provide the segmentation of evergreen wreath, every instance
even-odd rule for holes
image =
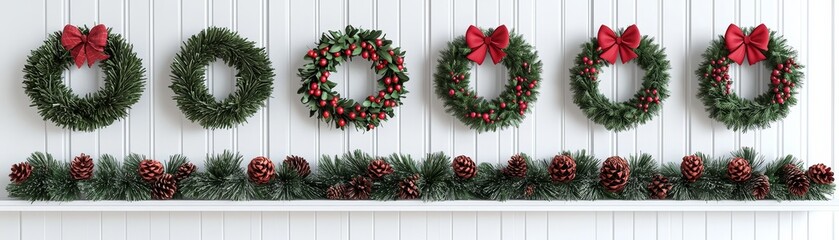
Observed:
[[[402,99],[408,92],[404,87],[409,78],[404,63],[405,52],[392,46],[393,42],[385,38],[380,30],[368,30],[347,26],[344,31],[331,31],[322,35],[317,47],[309,50],[304,58],[307,62],[302,68],[298,69],[298,75],[301,79],[302,85],[297,92],[303,95],[300,101],[310,109],[310,117],[316,115],[320,119],[337,128],[344,129],[350,122],[356,129],[371,130],[395,115],[394,108],[402,104]],[[372,62],[371,67],[377,74],[382,76],[377,81],[378,93],[367,97],[364,101],[358,102],[351,99],[342,98],[334,89],[338,84],[329,80],[330,72],[337,72],[336,67],[358,55]]]
[[[118,120],[126,117],[131,106],[138,102],[143,91],[145,82],[144,76],[145,70],[142,66],[142,61],[133,50],[132,46],[120,34],[110,34],[110,30],[100,24],[91,29],[66,25],[63,32],[56,32],[49,36],[43,45],[31,52],[24,67],[24,88],[32,103],[44,120],[48,120],[63,128],[75,131],[90,131],[107,126]],[[105,76],[103,86],[96,92],[88,94],[82,97],[74,93],[63,81],[63,73],[75,62],[79,68],[86,59],[90,67],[96,60],[100,60],[99,65]],[[75,41],[76,45],[63,45],[62,37]],[[82,81],[96,81],[93,79],[86,79]]]
[[[482,30],[472,25],[465,36],[461,36],[448,43],[448,47],[441,51],[434,76],[435,93],[442,100],[447,112],[451,113],[463,123],[479,132],[488,131],[493,131],[511,126],[518,126],[530,110],[529,105],[537,100],[542,63],[532,46],[526,42],[522,35],[515,33],[508,33],[506,26],[502,25],[495,29]],[[470,71],[473,61],[481,65],[488,50],[495,64],[500,63],[507,68],[509,79],[502,92],[497,98],[489,100],[478,96],[474,89],[470,88]],[[508,44],[495,45],[502,43]]]
[[[264,106],[265,102],[270,96],[273,90],[273,81],[274,73],[270,61],[264,48],[257,48],[256,43],[241,37],[236,33],[226,28],[210,27],[189,38],[180,49],[171,66],[171,72],[172,82],[170,87],[174,92],[173,98],[181,110],[188,119],[210,129],[229,128],[247,122],[247,118],[251,116]],[[236,83],[235,90],[226,98],[217,102],[205,84],[205,67],[216,58],[220,58],[229,66],[237,71],[235,79]]]
[[[780,157],[768,164],[753,148],[742,148],[728,155],[716,158],[700,153],[683,157],[681,164],[673,162],[661,166],[650,154],[642,154],[624,159],[616,155],[602,161],[584,151],[562,152],[548,159],[534,159],[524,154],[513,155],[506,164],[476,163],[468,156],[458,156],[453,159],[442,153],[432,153],[419,160],[407,155],[374,156],[357,150],[340,156],[324,156],[319,160],[318,172],[312,173],[306,160],[292,155],[276,167],[267,157],[254,157],[245,170],[242,166],[242,155],[229,152],[208,156],[201,172],[183,156],[175,155],[163,163],[135,154],[128,155],[121,163],[109,154],[102,155],[94,165],[91,157],[83,154],[68,162],[58,161],[49,154],[35,152],[26,161],[12,165],[11,182],[5,187],[10,197],[32,201],[123,200],[127,201],[182,199],[205,200],[294,200],[320,199],[339,200],[402,200],[419,199],[425,201],[468,200],[593,200],[610,199],[633,200],[663,199],[682,200],[828,200],[835,190],[833,170],[823,164],[815,164],[805,170],[801,161],[790,155]]]
[[[803,66],[796,61],[796,52],[786,44],[786,40],[774,31],[770,31],[762,24],[755,28],[742,29],[731,23],[725,35],[713,41],[703,55],[704,60],[696,71],[699,81],[699,90],[697,95],[702,101],[710,117],[725,124],[727,128],[737,131],[744,131],[765,128],[773,122],[784,118],[789,112],[790,108],[797,103],[796,95],[803,82]],[[747,55],[750,65],[765,60],[764,65],[772,70],[769,87],[766,91],[752,100],[742,98],[735,93],[731,91],[732,78],[729,74],[731,62],[741,64]],[[747,43],[742,40],[747,37],[750,41]]]
[[[592,122],[603,125],[606,129],[614,131],[624,131],[646,122],[656,116],[661,108],[660,103],[670,96],[668,89],[670,63],[667,59],[663,49],[648,36],[641,36],[636,26],[632,25],[624,31],[615,32],[603,24],[599,30],[597,38],[593,38],[582,46],[582,52],[575,57],[576,65],[570,69],[571,75],[570,83],[574,101]],[[637,91],[632,98],[626,101],[616,103],[609,100],[599,89],[599,76],[603,68],[615,63],[619,54],[623,63],[633,60],[646,72],[642,81],[642,88]]]

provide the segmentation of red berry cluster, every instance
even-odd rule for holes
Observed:
[[[784,104],[785,100],[789,99],[791,96],[791,89],[795,87],[795,83],[791,81],[788,81],[784,75],[784,73],[792,73],[793,70],[799,66],[795,63],[793,59],[788,59],[784,64],[778,64],[772,72],[771,81],[775,95],[772,101],[772,103]]]
[[[583,68],[584,69],[579,71],[579,75],[583,76],[584,77],[588,77],[590,80],[595,81],[597,80],[597,73],[599,72],[595,65],[595,63],[600,65],[601,61],[600,59],[594,60],[587,57],[583,57],[581,60],[580,64],[583,64],[587,66]]]
[[[461,83],[459,82],[465,79],[465,75],[461,73],[462,74],[455,74],[454,72],[450,72],[450,74],[452,81],[456,84]],[[455,89],[449,89],[448,94],[450,97],[454,97],[456,93]],[[464,92],[464,90],[465,89],[461,88],[457,91]],[[468,96],[470,94],[468,93],[463,93]],[[472,96],[476,98],[478,96]]]
[[[319,86],[318,82],[311,82],[309,86],[309,90],[308,91],[309,95],[313,95],[314,96],[319,97],[322,95],[322,91]],[[324,71],[319,78],[319,82],[321,83],[326,83],[330,75],[330,71]]]
[[[655,88],[650,88],[645,90],[643,94],[639,97],[639,103],[635,106],[639,109],[643,110],[644,112],[648,112],[649,106],[651,104],[660,104],[660,97],[657,89]]]
[[[721,84],[725,84],[725,89],[724,94],[726,95],[730,94],[731,90],[731,84],[734,82],[730,79],[730,75],[728,73],[730,69],[729,66],[730,62],[724,57],[723,57],[718,60],[711,60],[710,64],[713,68],[710,74],[705,72],[704,77],[710,79],[712,86],[716,87]]]

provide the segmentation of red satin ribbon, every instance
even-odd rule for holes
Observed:
[[[102,24],[97,25],[91,29],[87,35],[82,34],[78,27],[68,24],[64,28],[61,38],[61,45],[70,52],[78,68],[82,66],[85,61],[87,61],[89,68],[96,61],[108,59],[110,57],[103,52],[106,45],[108,35],[107,28]]]
[[[599,56],[611,64],[614,64],[619,55],[623,64],[639,56],[634,51],[640,44],[641,36],[637,26],[633,24],[627,28],[621,36],[617,36],[615,32],[610,28],[604,25],[601,26],[598,32],[598,37],[597,39],[599,47],[604,51]]]
[[[501,25],[492,32],[490,36],[485,36],[481,30],[473,25],[471,25],[467,30],[465,38],[467,46],[473,51],[467,55],[468,59],[475,62],[479,65],[482,64],[486,56],[487,51],[489,52],[494,64],[498,64],[506,54],[503,50],[509,45],[509,32],[505,25]]]
[[[730,24],[725,34],[725,44],[730,53],[728,57],[737,63],[742,65],[744,58],[748,57],[749,63],[751,65],[767,58],[760,51],[764,51],[768,50],[769,35],[769,31],[765,25],[761,24],[752,31],[749,35],[745,35],[739,27],[734,24]]]

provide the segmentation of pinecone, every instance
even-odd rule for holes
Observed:
[[[698,156],[694,155],[689,155],[684,157],[683,158],[681,164],[681,173],[685,180],[690,183],[697,181],[702,175],[704,171],[704,163],[702,158]]]
[[[297,172],[298,176],[304,178],[310,175],[311,171],[310,166],[306,159],[295,155],[291,155],[286,158],[283,163],[285,167],[291,168]]]
[[[518,154],[513,156],[508,161],[508,165],[501,170],[503,174],[511,177],[518,178],[522,178],[526,177],[527,171],[527,163],[524,157]]]
[[[371,161],[368,165],[367,172],[368,176],[373,179],[379,179],[385,176],[386,175],[393,173],[393,169],[389,163],[388,164],[385,160],[379,159],[378,159]]]
[[[770,185],[769,178],[765,175],[761,175],[757,177],[752,179],[752,195],[756,198],[754,199],[760,200],[765,199],[768,195],[770,191]]]
[[[524,196],[527,198],[531,197],[534,194],[535,188],[536,187],[532,184],[530,184],[526,186],[524,190]]]
[[[76,157],[71,161],[70,168],[70,174],[73,179],[78,180],[85,180],[90,179],[93,173],[94,167],[93,159],[88,155],[83,153]]]
[[[807,177],[806,174],[793,164],[788,164],[783,167],[783,178],[789,190],[793,195],[800,196],[804,196],[809,190],[810,185],[810,181]]]
[[[27,162],[22,162],[17,164],[13,164],[11,168],[11,172],[9,175],[11,182],[18,184],[23,182],[27,180],[30,176],[32,172],[32,166]]]
[[[167,173],[158,178],[152,185],[152,198],[158,200],[165,200],[172,199],[174,195],[178,188],[176,179],[172,175]]]
[[[175,174],[175,180],[179,182],[189,177],[192,173],[196,171],[197,167],[193,164],[189,162],[187,162],[178,167],[178,168]]]
[[[729,179],[735,182],[745,182],[751,178],[752,169],[747,159],[736,157],[731,160],[727,166],[727,175]]]
[[[600,170],[599,179],[600,177],[600,184],[605,187],[607,191],[612,192],[618,192],[622,191],[627,184],[629,179],[630,172],[630,168],[628,162],[624,159],[618,156],[614,156],[607,158]]]
[[[339,200],[344,199],[344,197],[346,190],[345,186],[341,184],[335,184],[337,185],[330,186],[326,191],[326,198],[332,200]]]
[[[823,164],[820,163],[810,166],[806,173],[810,180],[818,184],[830,184],[834,182],[834,174],[831,168]]]
[[[650,191],[652,199],[663,199],[667,198],[668,193],[673,187],[668,178],[664,176],[659,174],[660,175],[655,175],[652,179],[652,181],[648,184],[647,189]]]
[[[461,154],[460,156],[455,157],[452,163],[452,167],[454,172],[457,177],[464,180],[469,179],[476,176],[477,170],[476,163],[470,158]]]
[[[548,168],[549,173],[553,182],[568,182],[574,180],[576,176],[576,163],[574,159],[570,156],[566,155],[556,155],[553,159],[551,163]]]
[[[164,167],[162,163],[156,160],[146,159],[147,160],[142,160],[139,164],[138,172],[142,179],[148,182],[153,182],[157,179],[164,174]]]
[[[399,199],[417,199],[420,195],[420,191],[416,183],[419,178],[418,174],[410,177],[403,180],[399,183]]]
[[[372,188],[372,181],[364,176],[358,176],[351,179],[349,183],[345,187],[345,191],[344,195],[347,199],[360,200],[364,200],[369,199]]]
[[[248,166],[247,172],[250,180],[258,184],[265,184],[271,181],[275,174],[274,164],[271,160],[263,156],[259,156],[252,159]]]

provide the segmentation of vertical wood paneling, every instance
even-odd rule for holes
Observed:
[[[560,1],[544,0],[535,0],[535,18],[539,20],[533,26],[539,31],[534,31],[534,48],[540,53],[539,57],[543,64],[542,80],[540,84],[540,91],[544,94],[540,95],[538,101],[532,103],[528,103],[528,107],[533,109],[526,117],[535,119],[535,126],[538,130],[534,129],[534,157],[543,157],[555,154],[558,147],[562,147],[561,129],[563,118],[563,113],[569,113],[577,108],[564,111],[566,107],[562,99],[564,95],[558,94],[549,94],[552,90],[557,91],[567,88],[567,80],[562,78],[564,72],[562,62],[563,46],[557,39],[562,39],[562,10]],[[573,45],[578,46],[579,42]]]
[[[370,61],[357,57],[350,62],[342,65],[346,66],[346,72],[345,76],[349,80],[343,85],[346,90],[345,97],[363,101],[366,97],[375,93],[377,76],[370,67],[372,64]],[[360,0],[356,1],[352,1],[352,4],[347,4],[347,16],[348,20],[347,24],[366,29],[372,29],[374,26],[375,15],[374,0]],[[373,143],[375,134],[361,131],[347,131],[347,149],[352,151],[358,149],[367,152],[373,152]],[[407,58],[408,61],[418,61],[418,59]],[[409,69],[412,77],[415,70],[410,68]],[[413,95],[413,89],[411,91]]]
[[[210,91],[215,97],[217,101],[226,98],[232,91],[235,85],[235,72],[222,61],[218,59],[210,64],[210,68],[209,85]],[[211,15],[209,19],[211,26],[228,28],[234,30],[238,30],[235,22],[235,17],[234,0],[209,0],[210,6],[208,10]],[[231,129],[219,129],[211,130],[212,134],[211,141],[213,152],[218,153],[228,149],[236,150],[237,145],[234,143],[235,139],[234,134],[235,128]],[[244,157],[253,157],[255,153],[250,153]]]
[[[345,26],[346,18],[344,10],[346,1],[340,0],[318,0],[319,7],[318,18],[318,26],[319,32],[325,33],[329,31],[343,31]],[[335,155],[345,152],[344,145],[345,147],[346,132],[336,128],[332,125],[319,120],[319,154]],[[338,67],[338,71],[330,75],[330,80],[339,84],[336,87],[343,96],[346,92],[347,81],[346,77],[348,64],[342,64],[342,66]],[[312,39],[316,44],[319,39]]]
[[[446,42],[459,36],[463,36],[469,26],[475,24],[476,12],[476,1],[460,0],[462,1],[452,0],[453,4],[452,18],[451,35]],[[454,117],[452,130],[453,138],[453,146],[454,156],[461,155],[472,156],[477,162],[488,161],[492,160],[476,158],[477,154],[476,145],[476,135],[475,131],[471,130]],[[473,78],[470,83],[474,88],[476,83]],[[441,50],[445,49],[445,44],[439,44]],[[473,67],[471,76],[475,77],[475,68]],[[444,114],[451,116],[448,112]],[[443,108],[442,104],[438,107]]]
[[[474,85],[477,95],[490,99],[496,98],[500,93],[502,88],[507,82],[503,74],[498,74],[497,69],[502,67],[492,64],[486,64],[484,65],[473,65],[471,80]],[[499,131],[489,131],[487,132],[478,133],[476,138],[477,150],[476,157],[479,162],[489,162],[494,164],[507,158],[510,156],[499,156]],[[485,28],[494,28],[499,26],[499,0],[481,0],[476,2],[476,18],[475,25]],[[485,57],[489,59],[489,54]]]
[[[200,166],[203,166],[203,160],[207,153],[211,152],[208,144],[210,131],[204,129],[199,125],[192,122],[179,112],[180,120],[182,144],[181,153]],[[210,3],[206,0],[184,0],[180,2],[180,18],[181,24],[179,45],[181,45],[192,36],[200,32],[207,27],[208,23],[209,14],[207,10]],[[209,85],[207,80],[205,84]]]
[[[0,17],[16,23],[7,27],[16,35],[0,61],[0,74],[11,81],[0,82],[0,94],[11,97],[0,108],[6,115],[0,127],[16,137],[0,139],[0,145],[23,147],[7,152],[5,165],[21,161],[33,151],[46,151],[66,160],[79,153],[123,155],[132,151],[160,159],[181,152],[200,164],[205,154],[230,149],[241,152],[246,158],[266,154],[278,161],[288,154],[302,155],[316,166],[317,156],[359,149],[381,155],[399,152],[420,156],[435,151],[473,156],[478,162],[502,162],[519,150],[539,159],[550,157],[560,150],[588,149],[599,157],[647,152],[664,162],[678,162],[683,155],[698,151],[723,155],[742,146],[754,146],[770,159],[790,153],[809,163],[822,162],[833,166],[839,98],[834,95],[839,89],[834,83],[837,51],[833,44],[839,24],[834,16],[839,5],[822,1],[714,1],[612,0],[582,1],[504,0],[476,1],[430,0],[419,1],[347,0],[287,1],[249,0],[46,0],[14,3],[13,7],[0,8]],[[520,212],[292,212],[194,212],[69,212],[23,213],[0,213],[0,230],[7,239],[476,239],[833,239],[836,213],[822,212],[574,212],[570,213]],[[91,26],[102,22],[129,40],[147,70],[147,87],[127,118],[93,132],[71,132],[44,121],[31,121],[39,117],[20,88],[21,68],[30,49],[36,48],[47,35],[60,30],[67,23]],[[347,24],[384,31],[397,47],[407,50],[406,65],[413,79],[405,86],[410,92],[394,118],[375,131],[337,130],[308,116],[308,110],[299,102],[297,68],[305,64],[301,57],[327,30],[342,30]],[[486,29],[504,24],[536,46],[544,66],[540,100],[530,105],[532,111],[518,128],[480,134],[451,118],[433,92],[432,78],[439,51],[473,24]],[[786,37],[805,66],[806,77],[799,104],[792,109],[788,117],[766,129],[734,133],[708,117],[701,102],[696,99],[696,78],[692,75],[710,41],[724,32],[730,22],[746,27],[762,23]],[[633,23],[663,46],[671,63],[671,95],[658,118],[637,128],[615,134],[587,120],[572,101],[567,72],[581,44],[595,34],[600,24],[622,29]],[[267,50],[276,74],[274,92],[267,105],[244,124],[231,129],[206,130],[186,119],[171,99],[169,68],[181,42],[208,26],[229,27]],[[366,60],[356,59],[332,75],[342,96],[359,99],[375,92],[375,78]],[[612,100],[625,101],[639,86],[643,71],[630,64],[616,64],[602,74],[600,89]],[[746,99],[766,90],[767,72],[760,67],[734,66],[735,91]],[[481,96],[496,97],[506,80],[506,70],[497,65],[474,66],[472,84]],[[235,72],[219,60],[208,66],[207,85],[218,100],[235,90]],[[78,94],[91,93],[101,86],[102,72],[96,67],[67,70],[64,81]]]
[[[400,152],[404,154],[410,154],[416,156],[421,156],[428,152],[427,141],[426,117],[428,108],[425,99],[431,97],[431,86],[427,84],[431,76],[428,72],[429,66],[426,62],[428,58],[427,44],[425,36],[427,31],[426,10],[428,5],[426,1],[410,0],[400,2],[399,17],[399,42],[397,46],[406,51],[406,61],[404,65],[408,70],[411,80],[404,84],[405,89],[409,89],[408,97],[404,100],[403,105],[398,109],[399,119],[393,119],[387,122],[399,120],[400,130],[399,140]],[[401,31],[401,29],[412,29],[409,31]]]

